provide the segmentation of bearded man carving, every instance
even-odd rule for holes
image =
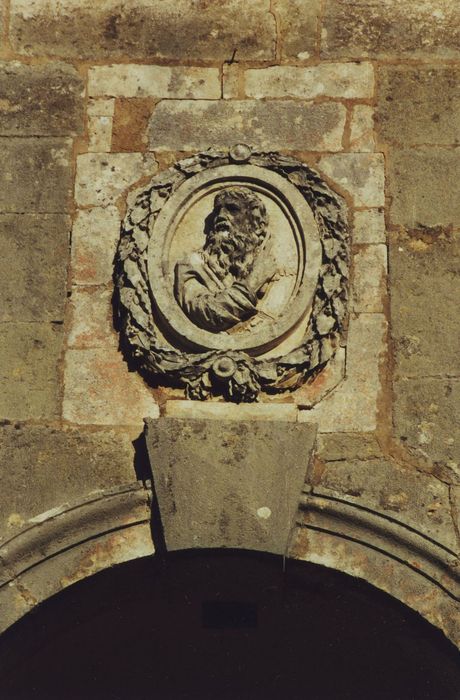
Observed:
[[[206,219],[204,228],[205,242],[202,250],[196,251],[175,265],[175,296],[182,309],[197,326],[213,332],[225,331],[240,322],[245,321],[257,314],[257,303],[264,296],[268,283],[276,273],[276,264],[273,257],[266,208],[260,197],[247,187],[228,187],[216,195],[212,212]]]

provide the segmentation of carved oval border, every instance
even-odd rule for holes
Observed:
[[[301,162],[278,153],[251,152],[248,147],[239,146],[227,151],[209,150],[178,162],[152,179],[148,187],[138,194],[123,223],[115,261],[114,277],[116,288],[115,300],[118,325],[121,335],[121,347],[132,367],[140,371],[147,380],[157,383],[160,378],[166,384],[184,387],[187,398],[203,400],[212,395],[223,395],[226,399],[237,402],[257,400],[260,390],[271,393],[297,389],[300,385],[317,374],[333,356],[338,346],[343,343],[347,312],[349,249],[349,239],[344,202],[322,179],[316,172]],[[166,344],[156,331],[147,265],[148,249],[157,216],[168,199],[185,180],[206,169],[234,163],[243,162],[271,170],[287,178],[300,192],[312,210],[318,227],[322,250],[322,260],[307,329],[299,347],[284,356],[266,360],[253,358],[245,352],[220,350],[200,353],[189,353]]]
[[[202,352],[220,350],[229,352],[235,350],[248,352],[252,356],[261,355],[277,345],[305,316],[310,307],[317,283],[317,277],[321,262],[321,246],[317,225],[312,212],[297,188],[284,177],[266,169],[245,164],[209,168],[195,175],[175,190],[163,207],[155,222],[155,246],[149,246],[148,261],[150,288],[160,315],[173,334],[194,352]],[[173,240],[178,218],[201,197],[210,192],[217,193],[221,188],[243,184],[255,192],[270,197],[288,218],[296,244],[300,251],[298,258],[302,270],[296,281],[297,288],[286,305],[286,313],[265,324],[262,330],[252,329],[236,336],[211,332],[197,327],[181,308],[173,293],[173,282],[167,268],[168,253]]]

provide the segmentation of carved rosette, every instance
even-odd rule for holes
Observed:
[[[256,401],[261,391],[269,393],[292,391],[314,378],[325,366],[344,342],[344,329],[346,325],[349,245],[345,205],[315,171],[295,159],[276,153],[252,152],[247,146],[239,145],[228,151],[209,150],[181,161],[153,178],[148,186],[137,195],[123,222],[115,263],[115,299],[122,349],[131,367],[138,370],[149,383],[184,387],[187,398],[203,400],[218,394],[234,402]],[[285,246],[295,248],[299,261],[291,295],[279,315],[254,330],[250,326],[242,333],[211,333],[195,327],[174,299],[170,264],[173,236],[183,209],[191,206],[205,190],[214,191],[227,185],[238,183],[258,191],[282,210],[293,232]],[[288,338],[296,338],[294,348]]]

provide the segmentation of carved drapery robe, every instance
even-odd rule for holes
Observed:
[[[190,319],[198,326],[206,330],[217,332],[227,330],[239,322],[249,319],[257,313],[256,305],[257,297],[242,281],[238,281],[229,274],[223,281],[219,275],[220,270],[215,266],[206,252],[200,251],[177,263],[175,269],[175,296],[181,307]]]

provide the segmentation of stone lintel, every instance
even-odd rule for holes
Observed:
[[[155,493],[162,523],[165,545],[168,551],[197,548],[238,548],[284,554],[287,550],[310,460],[314,449],[317,429],[315,424],[273,420],[265,421],[210,419],[183,419],[164,417],[157,419],[145,419],[147,448],[152,468]]]

